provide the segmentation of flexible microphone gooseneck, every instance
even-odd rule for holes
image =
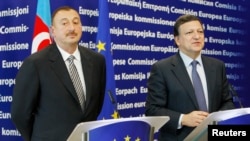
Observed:
[[[108,94],[110,98],[111,103],[114,105],[114,108],[118,115],[118,118],[120,118],[120,115],[117,109],[117,103],[113,95],[111,90],[108,90]]]
[[[233,86],[229,83],[229,90],[233,97],[237,98],[238,102],[240,106],[240,108],[244,108],[240,99],[236,91],[235,91]]]

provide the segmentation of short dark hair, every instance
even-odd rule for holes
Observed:
[[[185,14],[187,15],[182,15],[178,18],[177,19],[174,25],[174,30],[173,28],[174,36],[178,36],[179,34],[179,27],[183,24],[187,22],[194,21],[199,21],[201,25],[203,24],[201,20],[197,17],[193,15]]]
[[[60,7],[55,10],[54,11],[52,14],[51,19],[53,25],[54,18],[56,14],[60,11],[67,11],[72,10],[77,11],[75,9],[69,6],[64,6]]]

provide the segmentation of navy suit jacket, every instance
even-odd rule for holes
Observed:
[[[182,141],[194,128],[184,126],[180,129],[177,129],[179,120],[180,114],[186,114],[191,112],[195,110],[199,110],[191,80],[185,67],[184,63],[180,56],[178,52],[177,54],[172,56],[168,58],[163,59],[152,65],[151,72],[147,85],[148,87],[148,94],[146,102],[146,116],[170,116],[170,121],[163,126],[160,130],[159,137],[159,141]],[[232,101],[232,98],[228,91],[228,81],[226,77],[226,72],[225,67],[223,62],[217,59],[205,56],[202,55],[202,60],[205,72],[208,90],[209,112],[213,112],[221,110],[231,109],[235,107]]]
[[[86,108],[83,112],[80,106],[78,98],[64,61],[56,45],[54,44],[28,57],[23,63],[16,77],[16,82],[13,93],[13,99],[11,109],[12,119],[14,123],[24,139],[27,141],[33,140],[34,141],[65,141],[78,123],[88,121],[96,120],[102,108],[106,81],[106,65],[104,56],[84,47],[79,46],[83,71],[86,84]]]

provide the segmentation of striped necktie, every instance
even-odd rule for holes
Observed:
[[[75,58],[72,54],[67,60],[69,63],[69,73],[75,89],[78,97],[79,99],[79,100],[82,110],[84,110],[85,106],[85,100],[83,87],[79,76],[78,72],[74,63],[74,60]]]

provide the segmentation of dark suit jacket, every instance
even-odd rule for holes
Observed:
[[[75,91],[64,61],[58,49],[54,43],[48,47],[28,57],[23,63],[17,75],[13,95],[13,100],[11,108],[12,119],[17,128],[20,132],[23,138],[27,141],[65,141],[78,123],[88,121],[96,120],[102,108],[106,82],[106,65],[104,56],[84,47],[79,47],[86,86],[86,110],[82,111]]]
[[[159,137],[159,141],[181,141],[194,129],[187,127],[183,126],[182,128],[177,130],[178,122],[180,114],[186,114],[198,109],[198,104],[196,100],[192,83],[184,64],[178,52],[177,54],[170,57],[166,59],[163,59],[154,64],[151,69],[151,76],[150,76],[147,84],[148,88],[148,94],[146,102],[146,116],[170,116],[170,121],[163,126],[160,130]],[[235,107],[232,101],[232,98],[228,91],[228,82],[226,76],[225,67],[223,62],[214,58],[202,56],[203,63],[206,77],[208,90],[209,112],[214,112],[220,110],[231,109]]]

